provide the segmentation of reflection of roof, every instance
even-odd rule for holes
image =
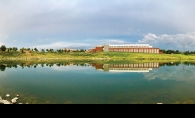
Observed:
[[[109,72],[150,72],[148,71],[153,69],[152,68],[111,68],[110,67]]]
[[[141,71],[131,71],[119,70],[109,70],[109,72],[149,72],[149,70]]]

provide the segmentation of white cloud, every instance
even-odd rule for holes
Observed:
[[[105,42],[112,43],[125,43],[125,41],[117,39],[109,39]]]
[[[59,67],[55,65],[56,66],[54,66],[50,69],[53,69],[57,71],[72,71],[75,70],[73,71],[85,70],[89,70],[89,68],[88,67],[84,67],[72,65],[62,66]]]
[[[88,46],[87,47],[91,45],[84,43],[78,43],[64,42],[58,42],[56,43],[42,45],[32,46],[30,46],[34,48],[35,47],[39,49],[39,48],[43,49],[41,48],[48,48],[48,49],[52,48],[56,49],[63,48],[73,48],[84,47]]]
[[[99,45],[110,44],[116,44],[129,43],[124,40],[120,39],[115,39],[109,38],[111,39],[107,38],[109,39],[88,39],[83,41],[88,42],[92,45],[93,44]]]
[[[146,34],[142,40],[138,40],[138,43],[145,43],[155,45],[160,45],[165,44],[163,45],[172,44],[178,47],[182,47],[184,45],[188,45],[186,46],[191,47],[195,46],[195,32],[189,32],[185,34],[177,34],[171,35],[165,34],[157,36],[157,35],[150,33],[147,34],[147,36]]]
[[[156,39],[158,38],[155,34],[147,33],[149,34],[145,35],[143,40],[138,40],[138,43],[150,43],[148,42],[152,43],[150,42],[155,43],[156,43]]]

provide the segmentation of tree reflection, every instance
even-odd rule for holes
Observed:
[[[5,65],[0,65],[0,69],[1,71],[5,71],[6,67]]]
[[[59,66],[57,67],[66,66],[72,66],[72,65],[85,67],[87,66],[94,65],[92,64],[98,65],[98,63],[85,63],[81,62],[83,63],[71,62],[59,62],[53,63],[55,62],[49,63],[45,62],[47,63],[40,62],[42,63],[37,64],[39,63],[32,63],[28,64],[26,63],[10,64],[12,63],[6,64],[4,63],[0,64],[0,67],[1,71],[5,71],[6,68],[17,68],[18,66],[22,67],[22,69],[26,67],[29,68],[37,68],[39,64],[42,67],[48,67]],[[182,64],[184,66],[195,66],[195,62],[171,62],[167,63],[167,62],[165,63],[161,62],[163,63],[158,63],[159,65],[159,67],[166,66],[170,67],[171,66],[178,66]]]
[[[182,63],[180,62],[171,62],[167,63],[160,63],[159,66],[178,66]]]

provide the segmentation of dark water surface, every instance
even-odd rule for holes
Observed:
[[[52,64],[37,64],[24,66],[24,65],[17,65],[0,64],[0,96],[5,99],[9,99],[14,98],[16,94],[20,95],[17,103],[40,104],[155,104],[159,103],[168,104],[194,104],[195,100],[195,68],[194,63],[184,62],[186,63],[145,63],[133,64],[129,63],[121,64],[97,64],[93,63],[73,64],[62,64],[58,63]],[[8,98],[5,97],[6,93],[12,95]]]

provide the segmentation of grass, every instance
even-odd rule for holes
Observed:
[[[163,61],[167,62],[174,61],[195,61],[195,55],[191,55],[175,54],[160,54],[142,53],[138,53],[120,52],[102,52],[96,53],[78,52],[60,53],[55,53],[44,52],[46,53],[38,52],[26,53],[16,52],[0,52],[0,59],[1,61],[10,60],[51,60],[92,60],[103,60],[122,61],[151,61]]]

